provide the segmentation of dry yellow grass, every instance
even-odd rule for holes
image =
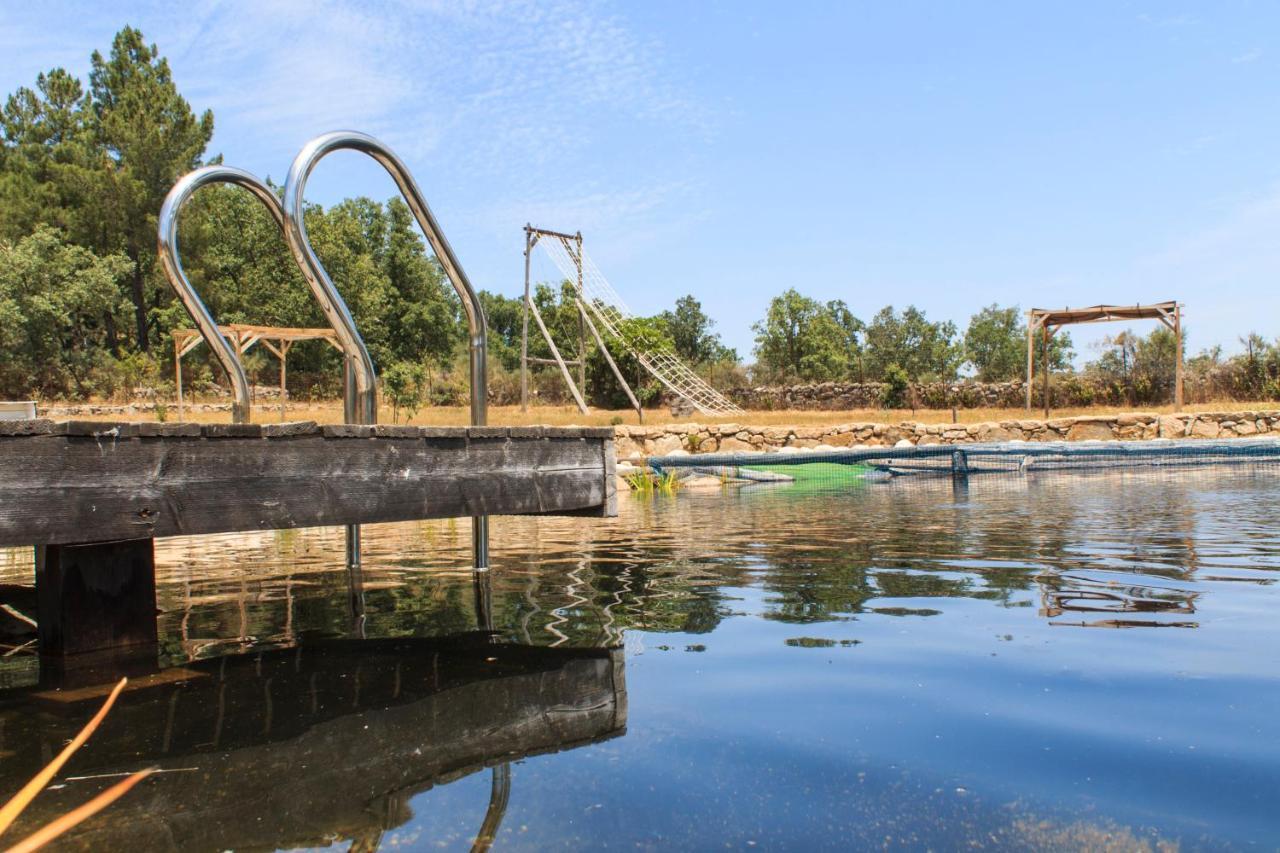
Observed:
[[[673,418],[666,408],[645,411],[644,425],[659,425],[673,423],[734,423],[756,426],[819,426],[854,422],[889,423],[916,421],[927,423],[953,422],[951,410],[895,410],[873,409],[826,411],[799,410],[753,411],[737,416]],[[634,425],[639,422],[633,410],[593,410],[585,415],[572,406],[540,406],[521,413],[519,406],[491,406],[488,421],[493,425],[608,425],[618,418],[622,424]],[[334,402],[288,404],[284,420],[312,420],[322,423],[341,423],[342,403]],[[978,423],[1013,419],[1040,418],[1044,413],[1037,408],[1029,412],[1021,408],[958,409],[955,420],[960,423]],[[464,407],[431,407],[420,410],[408,423],[434,426],[463,425],[469,422],[469,410]],[[1128,408],[1100,407],[1055,409],[1051,416],[1102,415],[1128,412],[1173,413],[1173,406]],[[1184,406],[1186,412],[1209,411],[1268,410],[1280,408],[1274,401],[1257,402],[1225,402]],[[193,411],[188,407],[183,420],[213,423],[230,421],[230,412]],[[253,407],[254,422],[273,422],[281,419],[278,404],[264,404]],[[101,420],[121,420],[121,414],[75,414],[79,418]],[[392,408],[383,405],[379,413],[379,422],[393,423]],[[177,420],[177,409],[170,405],[166,411],[167,420]],[[156,416],[148,410],[130,419],[152,419]],[[60,404],[42,404],[42,412]],[[406,423],[404,414],[394,422]]]

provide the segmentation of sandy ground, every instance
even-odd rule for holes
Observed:
[[[898,410],[870,409],[827,411],[796,410],[754,411],[735,416],[706,416],[698,414],[685,418],[674,418],[666,408],[644,411],[644,424],[694,423],[707,424],[735,423],[760,426],[815,426],[855,422],[894,423],[913,421],[928,423],[953,423],[951,410]],[[540,406],[521,413],[519,406],[490,406],[488,422],[493,425],[608,425],[614,423],[634,425],[639,422],[634,410],[593,410],[584,415],[572,406]],[[254,422],[314,420],[320,423],[340,423],[343,419],[341,402],[289,403],[282,418],[278,403],[266,403],[254,406],[252,418]],[[462,425],[469,422],[469,411],[464,407],[426,407],[407,420],[402,411],[395,419],[390,406],[382,406],[379,415],[380,423],[409,423],[421,425]],[[981,408],[956,410],[955,423],[979,423],[1013,419],[1042,418],[1042,410]],[[41,403],[40,412],[54,418],[68,417],[97,420],[152,420],[157,418],[146,403],[142,411],[129,415],[114,413],[61,415],[55,410],[58,406],[71,404]],[[1210,411],[1272,410],[1280,407],[1275,401],[1247,402],[1234,401],[1183,406],[1186,412]],[[1130,411],[1169,413],[1174,412],[1173,406],[1128,408],[1101,407],[1054,409],[1052,417],[1113,414]],[[230,412],[191,411],[188,407],[182,420],[214,423],[230,421]],[[164,420],[179,421],[177,407],[169,405]]]

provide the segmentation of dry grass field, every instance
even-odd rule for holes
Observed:
[[[797,410],[753,411],[737,416],[675,418],[664,408],[644,411],[644,425],[657,425],[675,423],[736,423],[758,426],[816,426],[854,422],[887,423],[914,421],[929,423],[953,422],[951,410],[902,410],[868,409],[832,411]],[[593,410],[585,415],[572,406],[540,406],[521,413],[519,406],[494,406],[489,409],[489,423],[493,425],[608,425],[612,423],[638,424],[637,414],[632,410]],[[283,419],[277,402],[253,406],[253,421],[258,422],[313,420],[320,423],[338,423],[342,421],[341,402],[288,404]],[[465,407],[431,407],[420,410],[408,421],[402,411],[395,420],[390,406],[382,406],[379,413],[379,422],[442,426],[468,424],[470,414]],[[955,421],[961,423],[979,423],[1013,419],[1042,418],[1042,410],[980,408],[956,410]],[[62,404],[41,405],[41,412],[53,417],[71,417],[100,420],[152,420],[157,416],[146,403],[137,414],[127,416],[115,413],[61,415]],[[1114,414],[1129,411],[1172,413],[1172,406],[1133,408],[1116,407],[1067,408],[1053,410],[1052,417]],[[1186,412],[1207,411],[1268,410],[1280,408],[1275,401],[1256,402],[1225,402],[1184,406]],[[209,423],[230,421],[230,412],[194,411],[188,406],[183,419]],[[165,420],[178,421],[177,408],[171,405],[165,411]]]

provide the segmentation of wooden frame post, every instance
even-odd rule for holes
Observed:
[[[1027,367],[1025,387],[1025,408],[1029,412],[1032,406],[1032,392],[1034,380],[1034,334],[1036,318],[1036,314],[1034,310],[1028,312],[1027,329]]]
[[[526,241],[524,275],[524,310],[522,314],[521,367],[521,412],[527,412],[528,404],[528,346],[529,312],[531,304],[530,279],[531,254],[538,237],[530,225],[526,223]]]
[[[629,385],[626,381],[603,340],[595,324],[591,320],[583,303],[580,298],[577,302],[581,319],[590,331],[602,354],[638,415],[639,422],[643,424],[643,410],[637,398]]]
[[[581,300],[583,279],[582,262],[582,237],[580,231],[575,235],[577,250],[574,257],[577,272],[576,293],[575,301],[579,304],[579,325],[578,369],[579,385],[584,397],[587,395],[586,371],[587,344],[585,322],[585,314],[582,310]]]
[[[1051,401],[1050,373],[1051,361],[1049,354],[1049,348],[1051,333],[1047,322],[1042,325],[1043,334],[1042,339],[1042,346],[1043,396],[1044,416],[1047,421],[1050,413]]]
[[[1174,407],[1177,412],[1182,411],[1184,400],[1184,360],[1182,338],[1181,313],[1181,305],[1175,305],[1174,316],[1175,356],[1175,370]]]
[[[179,422],[183,421],[184,413],[181,350],[181,345],[179,337],[175,334],[173,337],[174,349],[175,375],[177,406],[177,416]]]

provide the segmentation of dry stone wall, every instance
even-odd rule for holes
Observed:
[[[677,424],[654,426],[615,426],[615,444],[619,459],[677,453],[738,452],[779,450],[784,447],[892,446],[904,440],[914,445],[951,444],[1016,440],[1035,441],[1132,440],[1222,438],[1273,435],[1280,437],[1280,410],[1159,415],[1152,412],[1068,417],[1045,420],[1023,419],[973,424],[929,424],[906,422],[895,424],[851,423],[829,426],[772,426]]]
[[[727,392],[734,402],[748,410],[845,410],[878,408],[884,403],[887,385],[877,382],[825,382],[787,386],[763,386],[732,389]],[[907,400],[914,398],[919,408],[1015,408],[1025,404],[1024,383],[1017,381],[999,383],[957,382],[917,383],[907,393]],[[1060,405],[1078,405],[1073,400],[1067,400]]]

